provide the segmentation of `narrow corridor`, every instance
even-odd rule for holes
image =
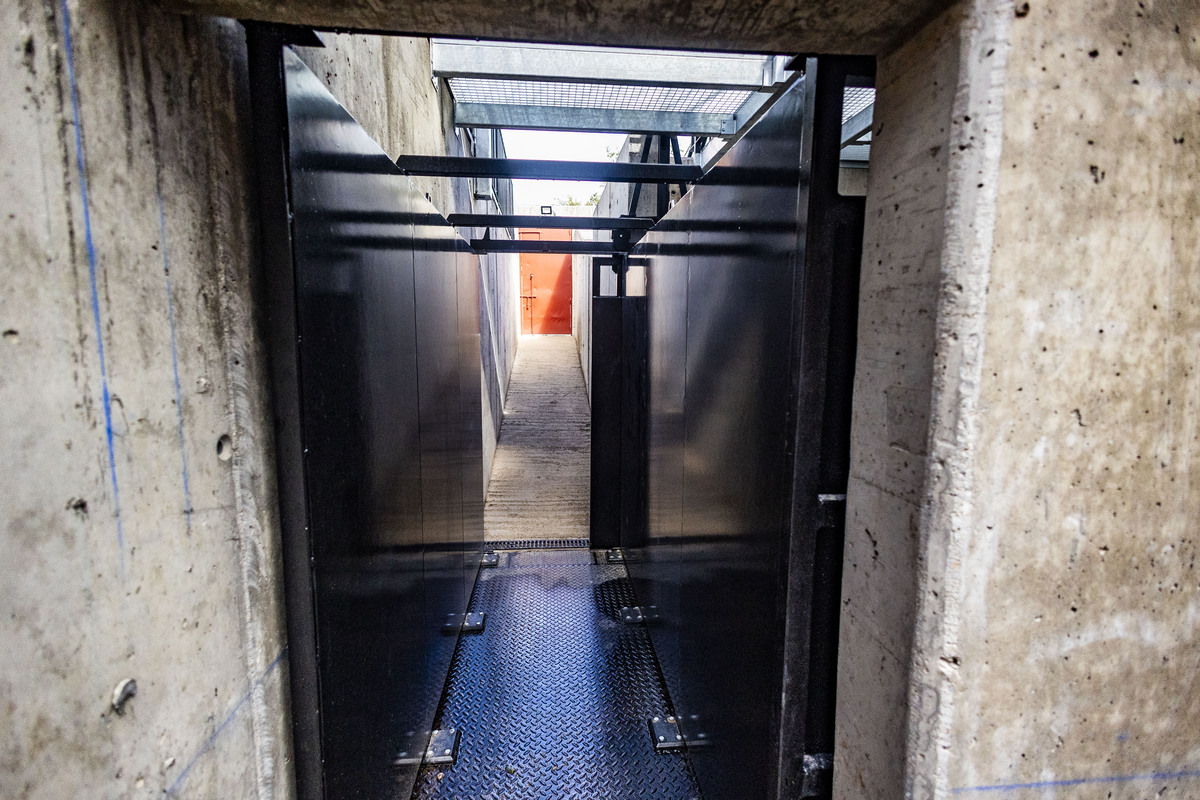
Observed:
[[[526,335],[521,338],[507,400],[485,512],[486,538],[499,552],[497,565],[480,570],[468,611],[485,615],[484,630],[461,633],[434,728],[460,735],[455,764],[427,764],[419,771],[413,800],[464,798],[535,800],[543,798],[660,798],[699,800],[700,794],[687,753],[656,751],[649,721],[674,715],[645,624],[625,622],[628,608],[638,605],[624,562],[611,562],[606,551],[589,549],[590,413],[574,337],[561,335]]]
[[[485,537],[489,542],[546,539],[586,539],[589,535],[590,417],[588,401],[575,339],[568,335],[522,335],[508,392],[485,508]]]

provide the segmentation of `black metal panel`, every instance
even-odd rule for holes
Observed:
[[[798,464],[811,465],[822,492],[843,492],[849,393],[846,370],[852,363],[861,216],[814,213],[817,202],[840,210],[840,199],[809,193],[817,61],[810,61],[811,73],[779,101],[713,171],[664,217],[632,253],[652,259],[647,269],[650,306],[649,546],[629,554],[629,568],[642,605],[654,605],[659,619],[651,631],[704,795],[711,800],[797,796],[788,775],[806,752],[831,752],[832,665],[836,663],[836,625],[841,539],[819,535],[813,518],[796,514],[792,494],[811,491],[818,483],[796,482]],[[809,687],[809,650],[822,661],[821,680]],[[840,124],[840,93],[838,107],[822,109],[822,122]],[[832,243],[820,251],[808,247],[815,232]],[[785,663],[784,646],[804,638],[804,650],[789,648]]]
[[[478,572],[484,548],[484,512],[483,431],[482,412],[483,394],[481,348],[480,292],[482,279],[479,256],[469,251],[459,239],[459,249],[456,255],[457,270],[460,420],[459,428],[460,447],[462,538],[461,560],[463,571],[464,599],[468,600]]]
[[[592,428],[591,468],[591,539],[593,547],[641,546],[645,539],[646,479],[647,333],[647,304],[645,296],[592,297],[592,335],[591,358],[592,392],[591,406]]]
[[[590,535],[593,548],[620,546],[621,512],[620,492],[621,482],[622,334],[623,326],[622,297],[593,297],[591,312],[591,398]]]
[[[622,296],[621,301],[622,324],[621,337],[621,470],[620,486],[621,521],[620,544],[624,547],[637,547],[645,544],[646,534],[647,454],[646,445],[648,390],[647,362],[648,336],[648,305],[646,296]]]
[[[685,195],[670,215],[640,243],[637,251],[647,259],[648,343],[647,474],[647,540],[645,548],[627,551],[628,568],[640,602],[656,617],[652,636],[664,678],[672,697],[681,695],[680,678],[682,671],[680,647],[681,610],[680,603],[683,463],[684,447],[685,356],[687,313],[687,254],[662,255],[662,244],[678,253],[689,239],[685,221],[691,216],[691,194]]]
[[[861,197],[842,197],[837,192],[843,94],[846,87],[874,85],[874,60],[859,58],[808,59],[806,106],[812,109],[812,133],[802,155],[802,169],[810,178],[802,185],[801,204],[807,213],[802,251],[805,266],[796,295],[795,312],[793,390],[797,423],[794,442],[793,477],[784,650],[785,665],[779,753],[779,795],[795,795],[805,783],[803,754],[833,754],[839,610],[845,518],[844,494],[849,474],[850,418],[865,200]],[[830,780],[815,781],[820,790],[811,796],[830,797]]]
[[[265,316],[264,330],[270,357],[271,393],[282,548],[295,776],[298,800],[319,800],[324,794],[320,728],[316,619],[304,473],[304,446],[301,425],[300,365],[295,274],[292,247],[289,177],[287,168],[288,136],[287,104],[282,55],[286,34],[280,27],[246,22],[249,78],[252,105],[261,279]]]
[[[735,228],[730,230],[693,229],[687,245],[688,263],[681,566],[681,690],[676,699],[686,737],[713,742],[693,755],[700,783],[709,799],[767,797],[771,786],[774,725],[780,680],[778,608],[781,558],[787,540],[783,527],[788,487],[785,459],[787,440],[791,303],[796,237],[795,230],[751,233]],[[718,166],[751,173],[798,164],[802,122],[799,92],[787,93]],[[774,184],[733,186],[701,184],[691,190],[694,217],[796,224],[796,187]]]
[[[430,729],[457,638],[445,625],[465,611],[482,541],[482,442],[477,259],[350,116],[293,53],[285,52],[300,369],[301,419],[306,451],[304,469],[315,591],[325,796],[332,800],[405,796],[415,780],[415,767],[393,768],[395,756]],[[377,168],[350,173],[327,168],[348,157]]]

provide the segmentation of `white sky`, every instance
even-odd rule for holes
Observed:
[[[569,160],[588,161],[607,161],[606,150],[619,151],[627,137],[623,134],[517,130],[505,128],[502,132],[507,157],[517,159]],[[603,182],[514,180],[514,205],[518,207],[548,205],[572,197],[583,203],[594,193],[602,189]]]

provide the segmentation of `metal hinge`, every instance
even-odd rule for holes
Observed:
[[[826,795],[831,791],[831,782],[833,763],[832,754],[824,753],[820,754],[805,754],[803,758],[803,784],[800,796],[804,798]]]

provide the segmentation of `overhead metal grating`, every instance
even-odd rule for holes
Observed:
[[[655,133],[733,137],[753,123],[799,75],[785,68],[790,59],[784,56],[707,53],[447,40],[433,40],[431,50],[433,75],[447,80],[455,100],[455,124],[464,127]]]
[[[642,86],[541,81],[518,81],[470,78],[452,78],[450,84],[455,100],[464,103],[490,103],[508,105],[524,105],[682,112],[717,114],[732,114],[742,107],[753,92],[742,90],[707,89],[688,87]]]
[[[843,164],[849,166],[865,166],[869,159],[874,104],[876,92],[875,88],[859,87],[846,87],[844,91],[842,121],[842,146],[840,157]]]
[[[844,91],[842,122],[844,124],[860,112],[874,103],[876,92],[875,88],[861,87],[846,87]]]

